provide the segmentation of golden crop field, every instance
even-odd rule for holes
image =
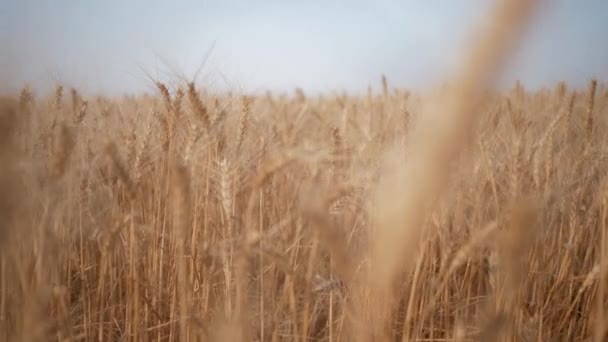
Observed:
[[[606,337],[608,224],[608,88],[593,79],[587,89],[573,89],[565,83],[533,92],[518,83],[511,91],[494,91],[488,85],[516,34],[503,27],[523,25],[526,9],[506,6],[474,47],[460,77],[431,95],[394,88],[384,76],[363,96],[340,95],[312,97],[299,90],[292,95],[216,94],[192,82],[170,87],[158,80],[156,94],[131,97],[93,97],[59,85],[51,97],[36,96],[29,88],[0,99],[0,341],[601,341]]]

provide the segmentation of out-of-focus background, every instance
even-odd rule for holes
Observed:
[[[150,91],[153,85],[146,74],[169,83],[182,81],[179,76],[192,79],[203,62],[204,66],[197,81],[212,89],[257,92],[268,90],[289,91],[297,86],[310,93],[344,90],[351,92],[362,92],[384,72],[395,86],[419,89],[435,83],[454,65],[466,39],[493,2],[484,0],[440,1],[398,1],[394,0],[333,2],[321,1],[131,1],[7,0],[0,3],[0,76],[4,88],[19,89],[26,83],[38,90],[51,89],[59,83],[76,87],[82,91],[114,94]],[[590,78],[608,79],[608,41],[604,38],[608,30],[608,2],[601,0],[575,1],[553,0],[544,2],[531,31],[510,65],[500,84],[509,85],[519,79],[528,87],[542,87],[563,80],[574,86],[585,86]]]

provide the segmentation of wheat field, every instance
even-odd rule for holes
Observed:
[[[394,88],[384,75],[362,96],[337,95],[309,96],[297,89],[293,95],[214,93],[192,82],[169,87],[157,79],[155,94],[126,97],[89,96],[59,84],[51,96],[36,96],[29,87],[0,101],[0,341],[598,341],[606,339],[606,302],[608,196],[608,150],[604,138],[608,131],[608,88],[592,79],[587,89],[574,89],[563,82],[542,90],[528,90],[518,82],[511,90],[499,91],[487,86],[516,34],[504,29],[506,22],[518,28],[526,10],[507,6],[497,11],[497,25],[477,42],[456,81],[430,95]]]

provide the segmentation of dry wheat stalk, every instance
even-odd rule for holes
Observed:
[[[235,154],[238,156],[240,150],[246,134],[249,123],[250,109],[251,103],[251,99],[247,97],[242,97],[242,106],[238,129],[237,133],[235,146],[236,146],[235,150]]]
[[[593,112],[594,108],[596,91],[597,85],[597,79],[590,80],[588,99],[586,110],[587,118],[586,124],[587,134],[590,137],[593,133],[595,127],[594,122],[594,117]]]
[[[209,114],[207,108],[203,103],[198,93],[194,83],[190,82],[188,85],[188,99],[193,110],[197,117],[201,121],[204,128],[208,128],[210,124]],[[216,108],[218,105],[216,102]]]

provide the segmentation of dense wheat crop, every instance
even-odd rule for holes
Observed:
[[[606,334],[606,268],[608,208],[608,142],[608,90],[593,79],[587,89],[572,89],[562,82],[553,88],[531,91],[519,83],[510,91],[494,91],[486,86],[503,52],[489,42],[510,40],[506,32],[487,36],[473,57],[454,86],[447,86],[431,97],[392,87],[385,77],[364,96],[337,95],[311,98],[299,90],[293,95],[250,96],[213,93],[191,82],[170,88],[158,81],[154,95],[117,98],[94,97],[58,86],[51,97],[36,96],[27,88],[0,101],[0,341],[17,341],[306,341],[398,340],[409,341],[495,341],[603,340]],[[518,21],[506,15],[506,22]]]
[[[66,102],[59,87],[51,99],[33,99],[25,89],[20,99],[3,99],[2,124],[2,253],[0,315],[2,339],[32,340],[35,336],[86,340],[179,340],[242,334],[248,340],[298,339],[346,340],[353,324],[365,328],[367,321],[352,322],[353,295],[344,279],[365,271],[374,205],[370,191],[379,180],[379,157],[385,147],[396,143],[407,155],[409,130],[416,125],[422,99],[407,92],[388,89],[359,98],[253,97],[220,97],[179,91],[159,97],[84,100],[75,91]],[[562,84],[554,90],[526,92],[520,87],[506,94],[486,93],[476,140],[471,142],[468,162],[449,165],[449,188],[424,222],[425,227],[416,259],[399,261],[413,265],[393,298],[392,333],[399,337],[405,330],[411,338],[466,340],[510,323],[512,332],[534,339],[581,339],[591,335],[603,313],[603,293],[606,210],[605,190],[607,93],[593,83],[590,92],[569,90]],[[507,311],[501,301],[513,280],[521,283],[517,297]]]

